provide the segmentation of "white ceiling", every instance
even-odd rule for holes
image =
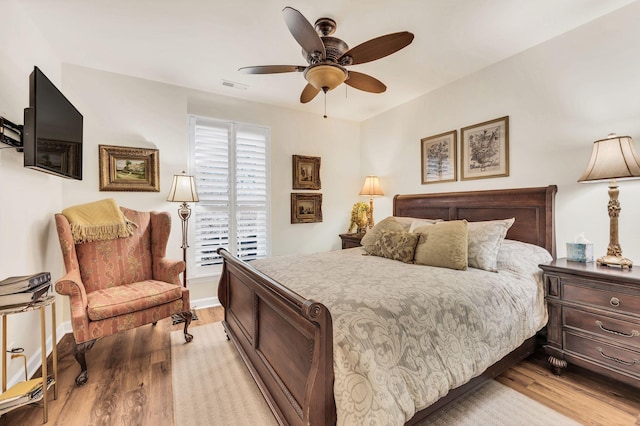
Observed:
[[[282,15],[284,6],[296,7],[312,24],[320,17],[330,17],[338,23],[335,35],[352,47],[380,35],[406,30],[416,34],[413,43],[397,53],[370,63],[353,66],[349,69],[369,74],[388,85],[384,94],[365,93],[342,85],[327,95],[328,116],[359,121],[370,117],[488,66],[633,2],[629,0],[290,0],[18,0],[63,62],[320,114],[324,111],[324,100],[321,94],[308,104],[299,104],[299,96],[306,83],[302,73],[251,75],[239,73],[237,68],[256,65],[306,65],[299,46],[288,31]],[[223,80],[247,85],[246,91],[221,85]]]

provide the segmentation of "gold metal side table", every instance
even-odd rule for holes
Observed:
[[[41,375],[43,390],[40,396],[30,399],[27,401],[4,409],[0,409],[0,415],[22,406],[42,401],[43,409],[43,423],[47,423],[48,419],[47,390],[53,385],[54,390],[54,400],[57,399],[57,352],[55,296],[51,295],[34,303],[4,307],[0,307],[0,314],[2,317],[2,392],[7,391],[7,363],[6,359],[7,351],[7,316],[14,314],[36,310],[40,311],[41,344],[42,358]],[[50,306],[51,312],[52,348],[52,354],[53,380],[48,384],[46,336],[46,306]]]

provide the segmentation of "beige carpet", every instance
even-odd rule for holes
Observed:
[[[189,425],[248,426],[277,425],[276,421],[251,376],[232,343],[227,341],[221,323],[215,323],[189,328],[194,337],[193,343],[185,344],[182,331],[171,332],[171,350],[175,424],[179,426]],[[541,404],[495,381],[491,381],[457,403],[429,418],[423,425],[484,425],[561,426],[578,424]]]

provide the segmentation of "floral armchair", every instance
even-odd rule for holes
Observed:
[[[167,212],[142,212],[120,207],[126,218],[137,225],[130,237],[75,244],[68,219],[62,213],[54,216],[67,274],[56,282],[55,287],[57,292],[70,298],[71,319],[73,334],[75,340],[74,355],[81,367],[81,372],[76,378],[76,385],[84,385],[88,379],[85,353],[91,349],[98,338],[151,323],[155,325],[158,320],[177,314],[184,320],[184,336],[188,343],[194,338],[188,331],[192,316],[190,309],[189,290],[181,286],[179,274],[185,270],[184,261],[174,261],[164,258],[172,220]]]

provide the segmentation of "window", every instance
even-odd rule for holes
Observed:
[[[269,129],[264,127],[216,120],[192,116],[190,122],[191,169],[195,177],[199,199],[193,208],[190,266],[190,275],[196,277],[219,273],[222,259],[215,251],[222,246],[241,259],[247,261],[266,256],[269,251],[269,169],[268,165]]]

